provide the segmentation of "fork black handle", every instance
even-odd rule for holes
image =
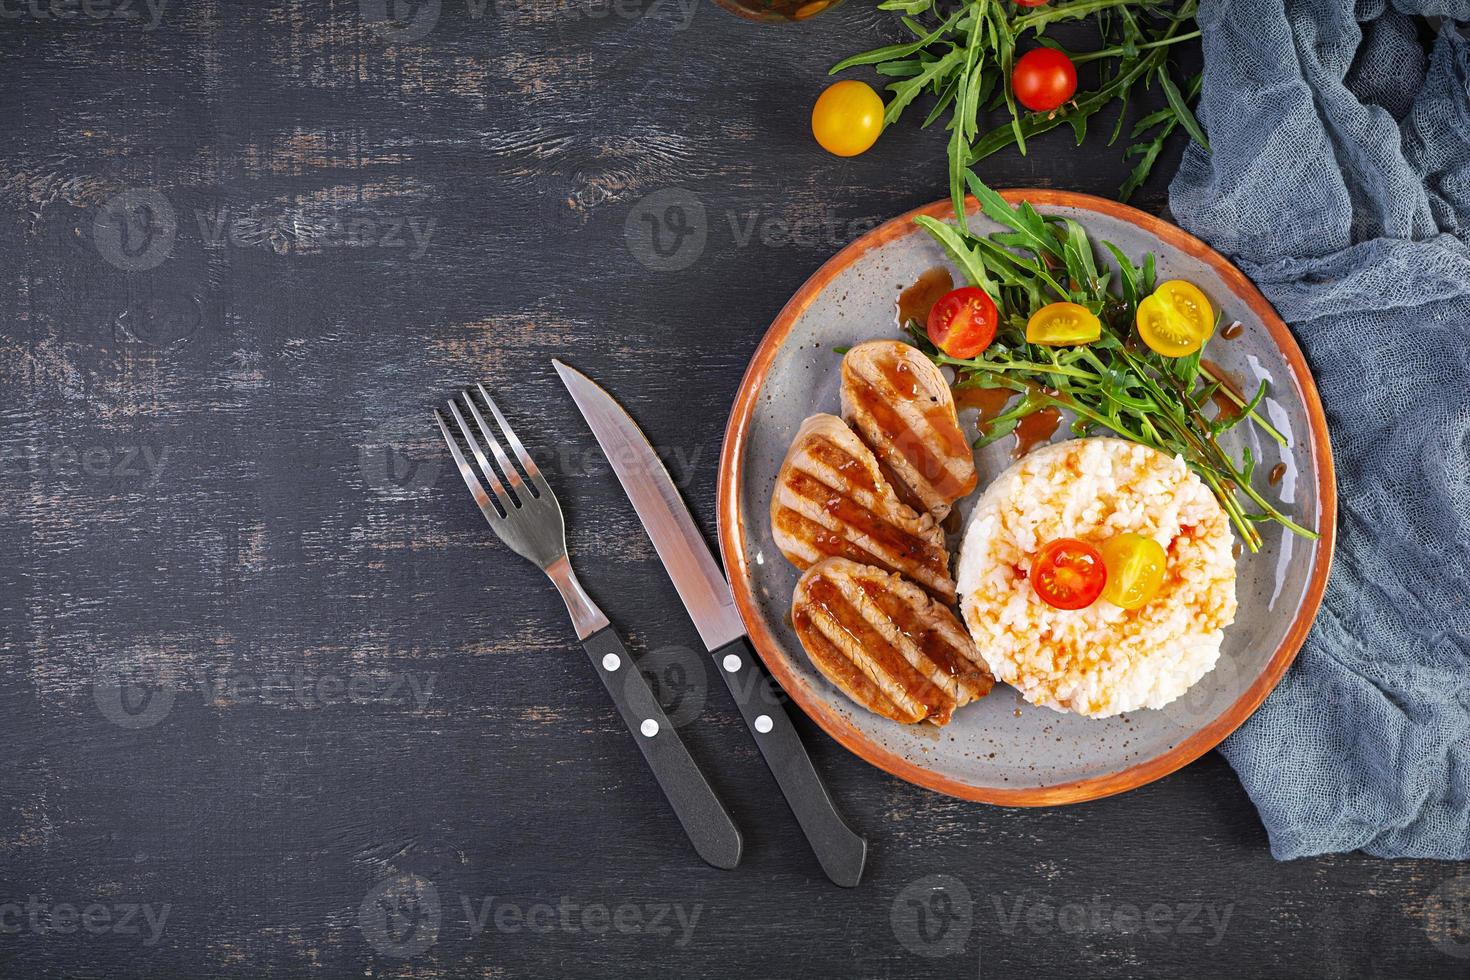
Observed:
[[[746,638],[739,638],[712,652],[718,673],[723,677],[746,723],[825,873],[836,884],[850,888],[858,885],[865,867],[867,841],[848,827],[837,810],[786,710],[773,693],[771,684]]]
[[[744,844],[740,832],[653,695],[644,676],[610,625],[584,638],[583,646],[700,858],[717,868],[732,869],[738,865]]]

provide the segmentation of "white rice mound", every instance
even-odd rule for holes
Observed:
[[[1216,665],[1226,627],[1237,611],[1232,534],[1227,517],[1213,494],[1181,459],[1123,439],[1086,437],[1039,448],[1002,473],[986,490],[971,513],[959,555],[957,581],[962,617],[994,676],[1018,689],[1029,703],[1098,718],[1144,708],[1159,708],[1176,699]],[[1035,593],[1027,576],[1034,555],[1048,541],[1069,536],[1096,546],[1112,535],[1125,531],[1149,536],[1165,548],[1168,561],[1161,592],[1144,607],[1129,612],[1101,598],[1085,610],[1065,611],[1047,605]]]

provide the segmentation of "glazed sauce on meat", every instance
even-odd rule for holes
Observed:
[[[824,439],[813,443],[809,450],[810,455],[819,462],[833,469],[850,485],[876,494],[880,490],[867,467],[836,445]]]
[[[860,704],[886,717],[902,720],[912,709],[900,707],[838,647],[813,623],[810,612],[811,604],[803,601],[791,616],[793,628],[801,638],[803,646],[814,664]]]
[[[952,276],[947,268],[935,267],[926,271],[910,286],[904,289],[898,296],[896,317],[899,328],[905,328],[910,320],[917,321],[920,330],[925,329],[930,311],[937,301],[954,288]]]
[[[924,541],[883,520],[856,501],[803,472],[796,472],[790,476],[787,487],[799,496],[818,505],[840,525],[846,525],[905,561],[912,562],[932,569],[940,576],[945,572],[947,563],[943,554],[934,550]],[[802,528],[813,523],[788,508],[778,516],[796,536],[805,536],[821,553],[846,557],[868,564],[883,564],[844,537],[818,525]]]
[[[1020,420],[1014,432],[1015,442],[1011,455],[1012,459],[1018,460],[1037,447],[1048,442],[1058,429],[1061,419],[1061,412],[1056,407],[1046,407],[1026,416]]]
[[[925,620],[914,606],[877,583],[863,580],[860,587],[865,597],[877,608],[944,674],[967,686],[978,685],[982,688],[979,694],[989,693],[988,677],[964,657],[942,630]]]
[[[916,399],[920,391],[920,382],[907,361],[896,357],[882,357],[876,359],[880,371],[887,382],[898,395],[910,400]]]
[[[944,497],[955,498],[973,489],[948,469],[945,456],[936,455],[924,439],[914,433],[887,397],[864,379],[858,378],[852,386],[852,394],[861,409],[868,413],[913,467]],[[970,448],[947,404],[915,401],[932,430],[943,443],[943,451],[949,458],[968,456]],[[898,396],[913,400],[919,395],[918,382],[906,365],[885,361],[882,369],[886,380],[894,384]]]
[[[927,716],[953,709],[954,699],[910,664],[882,633],[873,626],[832,581],[819,575],[806,582],[805,592],[807,600],[848,635],[853,646],[872,660],[877,673],[888,678],[911,699],[925,706]],[[883,604],[880,609],[903,631],[918,640],[916,633],[928,633],[914,618],[912,609],[903,614],[902,619],[890,614]],[[895,597],[871,583],[863,582],[861,587],[866,597],[893,606],[902,605]],[[925,642],[933,647],[933,640],[925,636]],[[921,644],[927,656],[930,650]]]

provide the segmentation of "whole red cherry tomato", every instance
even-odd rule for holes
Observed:
[[[998,317],[997,308],[991,297],[978,287],[969,286],[952,290],[937,301],[932,308],[927,321],[927,335],[934,344],[951,357],[965,359],[976,357],[988,347],[994,338]]]
[[[1077,77],[1075,66],[1065,54],[1052,48],[1040,47],[1027,52],[1016,62],[1013,69],[1012,84],[1015,96],[1022,105],[1034,111],[1050,111],[1062,106],[1076,93]]]

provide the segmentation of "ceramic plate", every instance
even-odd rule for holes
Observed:
[[[1081,801],[1120,792],[1162,777],[1214,747],[1258,706],[1286,670],[1306,636],[1325,589],[1332,552],[1336,502],[1331,455],[1323,412],[1305,360],[1284,324],[1245,276],[1202,242],[1160,219],[1104,199],[1056,191],[1007,191],[1008,201],[1028,200],[1042,212],[1075,218],[1096,241],[1112,241],[1137,261],[1150,250],[1158,260],[1158,280],[1183,278],[1199,285],[1223,313],[1223,323],[1242,322],[1238,337],[1213,339],[1206,354],[1253,392],[1262,378],[1272,385],[1264,409],[1268,420],[1290,438],[1286,449],[1244,424],[1227,434],[1227,448],[1237,451],[1245,439],[1257,456],[1260,486],[1298,520],[1322,534],[1316,543],[1293,535],[1274,524],[1262,525],[1265,546],[1238,559],[1239,613],[1227,631],[1219,664],[1177,702],[1098,721],[1030,705],[1013,689],[1000,683],[986,699],[961,709],[943,729],[895,724],[853,704],[812,667],[789,623],[790,600],[799,572],[776,550],[770,531],[767,507],[779,467],[801,421],[815,412],[839,413],[840,358],[833,349],[880,337],[900,337],[894,317],[897,294],[931,268],[948,264],[941,249],[912,220],[918,214],[951,217],[947,201],[893,219],[847,247],[822,267],[783,308],[756,352],[737,395],[723,449],[719,486],[720,545],[735,596],[754,645],[787,694],[833,737],[866,760],[908,781],[963,798],[1013,805],[1045,805]],[[976,454],[982,488],[1009,464],[1013,439],[1008,437]],[[987,219],[971,217],[974,228],[996,230]],[[964,410],[961,423],[972,432],[974,410]],[[1281,477],[1275,486],[1265,486],[1273,468]]]

